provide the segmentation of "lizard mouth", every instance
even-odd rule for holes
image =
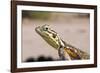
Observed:
[[[38,34],[40,31],[40,26],[39,26],[35,28],[35,30]]]
[[[42,31],[41,32],[41,27],[39,26],[35,28],[35,30],[40,36],[45,37]]]
[[[36,27],[35,30],[39,35],[43,35],[40,33],[42,33],[40,29],[40,25],[39,27]]]

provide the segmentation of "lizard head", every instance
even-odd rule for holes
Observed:
[[[39,26],[35,28],[35,30],[46,42],[50,45],[55,48],[58,48],[60,46],[59,41],[58,35],[57,34],[54,30],[50,29],[49,25],[45,24],[46,25]]]

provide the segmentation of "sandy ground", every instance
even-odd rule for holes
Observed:
[[[75,46],[80,49],[88,53],[89,53],[90,48],[89,47],[89,18],[83,18],[77,17],[75,18],[66,18],[66,20],[65,21],[61,21],[60,19],[56,21],[57,20],[53,21],[41,21],[37,20],[23,19],[22,30],[22,61],[24,61],[29,58],[31,57],[36,58],[41,55],[43,55],[47,57],[50,56],[53,58],[57,59],[59,58],[58,53],[59,52],[45,42],[35,31],[35,28],[38,26],[46,24],[49,24],[51,28],[57,32],[65,42],[69,43],[74,46]]]

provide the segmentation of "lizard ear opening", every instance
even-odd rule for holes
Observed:
[[[51,35],[54,37],[52,38],[56,38],[56,34]]]

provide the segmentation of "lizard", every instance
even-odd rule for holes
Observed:
[[[59,34],[50,28],[49,25],[45,24],[46,25],[39,26],[35,28],[35,30],[46,42],[57,50],[58,50],[58,54],[61,60],[76,60],[89,59],[89,54],[81,50],[80,49],[73,46],[69,44],[62,40],[62,39]]]

